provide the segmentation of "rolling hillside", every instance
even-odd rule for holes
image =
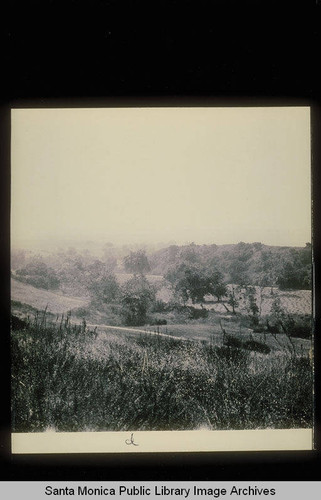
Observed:
[[[88,298],[68,296],[41,289],[38,289],[30,285],[22,283],[15,279],[11,279],[11,299],[29,305],[39,310],[43,310],[47,307],[48,311],[53,313],[60,314],[64,313],[70,310],[84,306],[88,303]]]

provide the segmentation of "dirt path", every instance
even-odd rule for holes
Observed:
[[[168,334],[157,332],[147,329],[142,329],[126,327],[113,326],[113,325],[98,324],[88,323],[86,321],[86,325],[91,328],[98,328],[109,329],[125,331],[133,333],[142,333],[150,335],[154,335],[164,337],[171,338],[177,340],[187,340],[187,338],[181,336],[179,337]]]

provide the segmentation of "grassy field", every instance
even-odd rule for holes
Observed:
[[[246,341],[252,340],[266,344],[272,351],[284,353],[295,351],[297,353],[302,353],[309,355],[311,348],[311,341],[306,339],[296,338],[291,339],[291,343],[287,336],[283,334],[272,335],[271,333],[255,333],[250,329],[246,327],[240,327],[239,323],[224,322],[224,317],[222,317],[222,323],[229,333],[234,338]],[[218,323],[219,317],[216,322],[212,324],[196,322],[189,324],[160,326],[152,330],[173,335],[177,337],[183,337],[195,341],[206,341],[218,346],[223,346],[223,336]]]
[[[36,432],[50,429],[58,431],[143,430],[228,429],[283,428],[310,427],[312,423],[312,369],[309,357],[304,355],[296,356],[287,351],[283,356],[278,356],[273,352],[267,355],[219,345],[209,342],[182,341],[153,335],[138,334],[134,335],[119,334],[116,329],[105,332],[89,330],[85,325],[77,326],[71,324],[69,318],[50,324],[44,315],[38,315],[37,319],[33,320],[24,328],[12,331],[12,423],[14,432]]]

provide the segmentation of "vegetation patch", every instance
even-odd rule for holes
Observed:
[[[265,355],[240,349],[234,346],[218,346],[141,334],[130,338],[98,333],[87,328],[85,323],[79,326],[72,325],[68,317],[53,324],[45,324],[43,317],[39,317],[24,328],[12,331],[12,423],[14,432],[37,432],[52,428],[57,431],[114,430],[173,430],[196,429],[204,426],[209,429],[237,429],[310,427],[312,423],[312,372],[310,360],[306,357]]]

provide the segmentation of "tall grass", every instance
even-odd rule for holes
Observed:
[[[23,329],[12,332],[12,426],[14,432],[39,432],[50,428],[58,431],[145,430],[225,429],[283,428],[306,427],[312,426],[312,372],[309,358],[272,354],[266,355],[233,348],[147,335],[128,338],[121,334],[99,334],[86,328],[85,320],[81,326],[72,326],[68,317],[58,320],[53,324],[46,324],[46,315],[40,315]]]

